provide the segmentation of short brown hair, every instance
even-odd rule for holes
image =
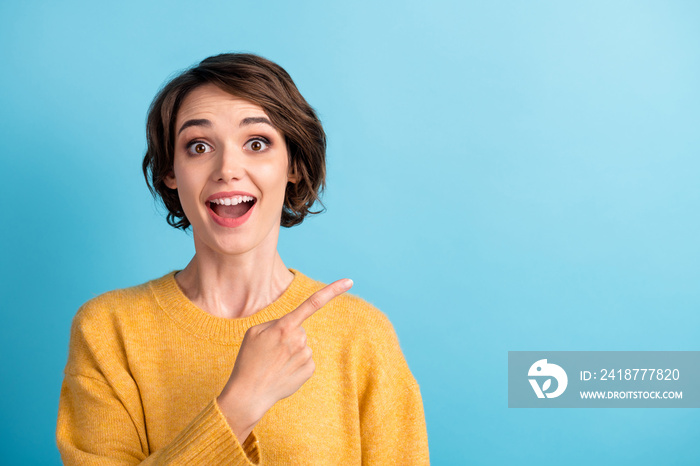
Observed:
[[[159,92],[149,107],[147,122],[147,149],[142,165],[143,173],[150,191],[156,199],[160,197],[168,211],[167,220],[171,226],[185,230],[190,226],[179,199],[177,190],[168,188],[165,184],[166,176],[173,170],[175,124],[178,111],[186,96],[197,87],[210,83],[233,95],[250,101],[260,106],[270,118],[273,124],[284,136],[289,156],[290,170],[300,178],[296,183],[287,183],[281,219],[281,226],[290,227],[301,223],[307,214],[315,214],[321,211],[310,211],[316,200],[320,203],[320,194],[325,187],[325,165],[326,137],[322,126],[315,112],[302,96],[289,75],[282,67],[260,56],[249,54],[226,53],[207,58],[170,80]]]

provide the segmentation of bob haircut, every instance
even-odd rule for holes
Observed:
[[[167,221],[171,226],[185,230],[191,226],[184,212],[176,189],[170,189],[165,184],[165,178],[173,170],[175,123],[180,106],[187,95],[197,87],[210,83],[235,96],[253,102],[262,108],[285,139],[291,172],[300,178],[296,183],[287,182],[280,226],[290,227],[301,223],[307,214],[317,214],[324,210],[319,196],[325,187],[325,167],[326,137],[322,126],[315,112],[300,93],[287,72],[280,66],[264,58],[251,54],[226,53],[207,58],[170,80],[159,92],[150,106],[147,119],[147,150],[142,163],[143,173],[150,192],[156,199],[160,197],[168,211]],[[310,210],[316,200],[321,204],[322,210],[314,212]]]

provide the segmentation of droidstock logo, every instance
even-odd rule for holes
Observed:
[[[528,379],[538,398],[555,398],[561,395],[566,389],[568,382],[568,378],[566,373],[559,365],[548,363],[546,359],[541,359],[534,363],[530,368],[528,372],[528,377],[537,377]],[[552,378],[556,379],[557,385],[555,390],[551,392],[547,392],[551,387]],[[546,377],[541,388],[536,378],[544,378]]]

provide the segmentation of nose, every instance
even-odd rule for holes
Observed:
[[[216,160],[216,167],[213,174],[215,181],[220,182],[218,181],[228,182],[232,180],[240,180],[245,174],[245,158],[241,151],[229,147],[228,147],[221,151],[220,151]]]

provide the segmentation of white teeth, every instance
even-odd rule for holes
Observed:
[[[254,200],[254,198],[250,196],[236,196],[229,198],[220,198],[209,201],[214,204],[225,205],[236,205],[243,202],[249,202]]]

